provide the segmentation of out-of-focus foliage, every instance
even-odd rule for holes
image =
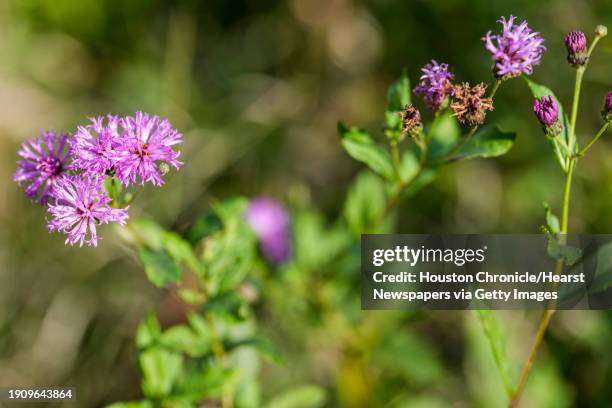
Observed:
[[[343,152],[336,133],[337,119],[363,127],[376,145],[384,143],[388,87],[402,70],[416,80],[419,68],[432,58],[449,63],[458,80],[489,81],[491,63],[480,39],[501,15],[515,14],[544,36],[548,50],[531,79],[552,88],[567,109],[574,72],[566,63],[562,40],[567,30],[582,29],[589,34],[597,23],[610,23],[612,8],[607,1],[484,2],[293,0],[214,1],[8,0],[0,3],[0,172],[4,189],[0,202],[0,386],[68,385],[76,387],[79,405],[90,406],[189,394],[189,389],[207,389],[214,400],[220,379],[241,388],[235,406],[302,407],[330,406],[371,407],[503,406],[507,401],[502,380],[495,374],[499,351],[490,347],[474,314],[457,312],[361,312],[359,301],[359,234],[381,216],[389,193],[381,177],[365,172]],[[71,130],[86,117],[105,111],[131,115],[137,108],[168,116],[185,135],[184,170],[170,176],[163,191],[145,191],[132,211],[143,219],[160,219],[160,226],[143,221],[131,225],[129,238],[140,245],[138,252],[109,230],[98,249],[65,247],[60,237],[46,234],[40,209],[26,202],[11,180],[18,143],[46,127]],[[425,189],[408,190],[394,217],[376,231],[429,232],[535,232],[541,223],[543,200],[558,208],[562,176],[536,121],[531,118],[532,95],[523,82],[501,87],[488,121],[518,132],[513,149],[501,159],[463,161],[420,176]],[[556,315],[523,399],[533,407],[608,406],[611,399],[612,315],[601,312],[561,312]],[[278,268],[264,263],[242,226],[227,235],[223,204],[228,197],[274,195],[291,205],[295,255],[293,260]],[[572,231],[610,232],[610,145],[604,137],[589,159],[580,162],[573,193]],[[226,371],[223,365],[206,370],[184,364],[212,353],[209,322],[199,318],[193,307],[204,302],[200,292],[191,289],[199,275],[213,292],[239,287],[237,294],[209,304],[210,314],[223,310],[219,325],[229,338],[249,341],[229,356],[240,373]],[[604,39],[585,80],[577,138],[585,141],[599,128],[602,99],[611,86],[612,42]],[[532,313],[497,313],[510,362],[524,360],[534,331]],[[428,159],[442,157],[459,134],[455,119],[443,116],[437,125]],[[385,153],[363,160],[388,179]],[[419,161],[407,151],[400,167],[405,178],[412,176]],[[389,96],[393,112],[408,98],[400,84]],[[239,248],[240,259],[223,259],[227,247]],[[182,277],[186,285],[157,289],[146,276],[162,287]],[[225,274],[227,263],[233,264],[235,275]],[[246,315],[258,324],[241,325]],[[517,366],[506,368],[515,379]],[[185,376],[191,370],[210,374]]]

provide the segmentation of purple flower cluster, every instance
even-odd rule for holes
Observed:
[[[107,178],[116,179],[126,187],[135,184],[143,185],[146,181],[158,186],[163,184],[163,176],[171,165],[178,170],[182,164],[178,159],[179,153],[172,148],[183,141],[181,134],[172,127],[168,120],[138,112],[134,116],[122,117],[112,116],[92,118],[89,124],[78,127],[72,137],[50,131],[25,142],[19,151],[22,160],[18,161],[14,180],[20,184],[26,184],[25,195],[46,205],[52,218],[48,223],[49,230],[64,232],[68,236],[66,242],[72,245],[76,243],[97,246],[96,225],[114,222],[124,225],[128,216],[126,208],[117,208],[121,202],[110,202],[118,197],[109,197],[103,186]]]
[[[518,76],[522,74],[530,75],[533,71],[533,66],[540,64],[542,54],[545,49],[543,39],[538,32],[533,32],[529,27],[525,21],[518,25],[514,24],[515,17],[511,16],[507,20],[504,16],[498,22],[502,23],[503,29],[501,34],[492,34],[490,30],[484,38],[485,44],[487,49],[492,55],[494,63],[494,73],[497,78],[508,78]]]
[[[291,255],[291,246],[289,217],[284,207],[276,201],[268,198],[257,198],[252,200],[245,213],[245,220],[254,231],[259,240],[261,249],[264,255],[272,262],[276,264],[280,264],[288,260]]]
[[[453,75],[448,69],[448,64],[444,63],[440,64],[433,59],[429,64],[425,65],[421,70],[423,74],[420,78],[420,82],[414,89],[414,93],[418,95],[424,95],[424,99],[429,109],[433,112],[439,110],[442,105],[453,92],[454,89],[451,83]]]

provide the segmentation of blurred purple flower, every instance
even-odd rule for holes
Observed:
[[[180,153],[172,149],[173,146],[182,142],[181,134],[173,128],[167,119],[161,119],[157,116],[150,116],[145,113],[137,112],[135,116],[122,118],[119,123],[123,129],[117,149],[117,158],[115,162],[115,168],[118,179],[124,184],[135,183],[149,181],[158,186],[163,184],[162,177],[165,173],[164,167],[170,165],[178,170],[182,164],[177,159]]]
[[[110,114],[107,117],[107,125],[104,124],[104,117],[100,116],[95,118],[91,118],[91,124],[84,126],[79,126],[71,141],[71,153],[74,158],[71,168],[79,169],[87,173],[93,173],[103,175],[112,168],[117,158],[117,153],[116,149],[119,142],[118,117]]]
[[[575,31],[567,34],[564,41],[568,51],[568,61],[572,66],[576,67],[584,65],[588,62],[587,40],[585,34],[580,31]]]
[[[527,22],[523,21],[519,26],[514,24],[515,17],[511,16],[507,19],[504,17],[497,21],[502,24],[503,28],[501,35],[493,35],[490,30],[484,38],[486,48],[492,55],[494,63],[494,73],[497,78],[508,78],[518,76],[522,74],[530,75],[533,71],[533,66],[539,64],[544,50],[544,41],[538,32],[533,32],[528,26]]]
[[[289,259],[291,255],[291,243],[289,225],[289,216],[285,208],[277,201],[267,198],[257,198],[252,200],[246,211],[245,216],[246,221],[254,231],[259,240],[261,249],[263,253],[268,259],[274,263],[279,264]]]
[[[124,226],[128,217],[127,208],[121,209],[114,209],[109,206],[110,198],[106,195],[97,176],[65,176],[57,180],[48,209],[52,217],[48,224],[48,230],[53,231],[59,231],[67,234],[66,244],[73,245],[78,242],[80,246],[84,244],[97,246],[97,236],[96,225],[114,222]]]
[[[414,89],[414,93],[418,95],[424,95],[424,99],[429,109],[434,112],[438,110],[448,96],[453,95],[453,88],[451,81],[453,74],[448,71],[448,64],[444,63],[440,64],[436,61],[432,59],[431,63],[425,65],[421,70],[423,74],[420,78],[420,82]]]
[[[30,139],[23,143],[18,152],[23,159],[17,162],[17,169],[13,179],[20,184],[25,183],[29,183],[25,190],[25,195],[33,200],[37,200],[44,205],[47,201],[56,183],[57,179],[63,175],[67,170],[69,158],[69,149],[67,148],[68,134],[57,134],[50,130],[43,133],[38,137]]]
[[[604,106],[604,107],[602,111],[602,115],[605,121],[608,122],[612,122],[612,91],[609,91],[605,99]]]
[[[559,112],[557,104],[552,96],[543,96],[542,98],[535,99],[533,109],[536,116],[542,125],[547,126],[553,125],[554,123],[558,121],[558,112]]]

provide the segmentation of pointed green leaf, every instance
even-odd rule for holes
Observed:
[[[378,174],[389,180],[394,179],[394,173],[391,158],[388,152],[376,144],[374,142],[368,133],[355,127],[348,128],[339,122],[338,129],[343,147],[352,158],[365,164]]]
[[[451,160],[462,159],[466,159],[479,157],[483,158],[498,157],[508,152],[513,145],[516,135],[515,133],[501,131],[496,126],[487,126],[482,128],[468,141],[464,145]]]
[[[139,348],[145,348],[153,344],[160,337],[161,333],[161,328],[156,316],[153,311],[149,311],[145,316],[139,325],[137,330],[136,339],[136,343]]]
[[[153,348],[144,351],[140,356],[139,360],[142,373],[142,386],[143,392],[147,397],[154,398],[161,398],[169,395],[182,370],[182,358],[180,354],[174,353],[161,348]]]
[[[544,202],[543,205],[544,205],[546,222],[547,226],[551,234],[556,234],[560,232],[560,223],[558,218],[552,211],[548,203]]]

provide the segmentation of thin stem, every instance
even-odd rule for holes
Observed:
[[[513,396],[508,407],[513,408],[517,406],[542,343],[544,336],[555,310],[548,308],[544,311],[540,320],[534,341],[527,359],[520,374],[518,383]],[[563,194],[562,213],[560,231],[560,238],[565,242],[568,229],[572,178],[577,158],[574,156],[570,156],[566,173]],[[569,139],[570,155],[576,140],[575,130],[581,86],[583,75],[585,70],[585,66],[577,68],[570,121]],[[560,274],[563,267],[563,259],[556,261],[556,267],[555,274]]]
[[[584,75],[585,67],[583,66],[577,69],[576,73],[574,91],[570,121],[570,125],[568,146],[571,154],[573,153],[573,150],[576,140],[575,128],[578,110],[580,94],[581,87],[583,75]]]
[[[395,140],[391,140],[390,143],[390,148],[393,164],[395,175],[398,181],[401,180],[400,169],[401,162],[400,155],[398,147],[398,142]]]
[[[583,149],[578,152],[577,156],[583,156],[586,152],[601,136],[606,131],[610,124],[609,122],[606,122],[600,129],[597,133],[591,140]]]

